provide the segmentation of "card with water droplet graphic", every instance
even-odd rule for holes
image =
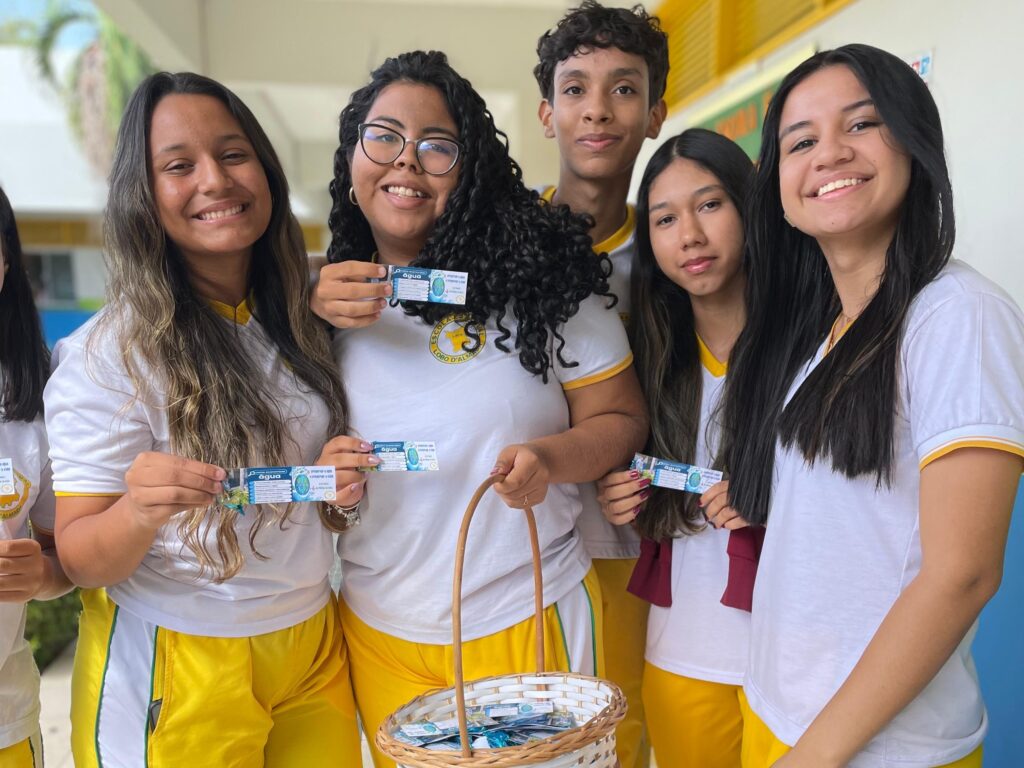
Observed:
[[[218,500],[222,505],[242,512],[245,506],[257,504],[278,504],[294,502],[331,501],[336,500],[336,471],[334,466],[290,466],[285,467],[243,468],[228,471],[228,477],[223,481],[224,492]]]
[[[466,301],[468,278],[468,273],[464,272],[389,265],[387,278],[392,284],[393,298],[408,301],[464,305]]]
[[[393,471],[438,471],[436,444],[432,442],[408,441],[374,441],[371,451],[382,462],[374,467],[367,467],[366,471],[384,472]]]
[[[702,494],[723,479],[723,473],[720,471],[657,458],[638,453],[636,453],[629,468],[639,472],[641,477],[648,478],[653,486]]]

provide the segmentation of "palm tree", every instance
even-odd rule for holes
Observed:
[[[97,9],[77,3],[73,6],[66,0],[50,0],[39,21],[19,20],[7,24],[0,33],[0,37],[32,47],[40,74],[57,90],[67,104],[69,121],[91,166],[103,177],[108,173],[117,129],[128,98],[138,83],[155,69],[144,52],[114,24],[110,18]],[[86,24],[92,29],[92,39],[77,53],[65,79],[59,76],[54,63],[54,52],[61,33],[72,24]]]

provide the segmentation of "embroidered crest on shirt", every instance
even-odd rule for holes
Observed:
[[[5,520],[10,519],[19,514],[27,500],[32,487],[31,481],[15,470],[14,474],[15,480],[15,485],[14,494],[0,496],[0,520]]]
[[[486,331],[484,327],[473,321],[472,316],[466,313],[452,313],[441,319],[435,326],[430,336],[429,347],[432,355],[439,361],[449,364],[464,363],[478,355],[486,343]]]

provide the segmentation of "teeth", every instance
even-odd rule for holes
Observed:
[[[386,187],[386,191],[391,194],[404,197],[423,198],[428,197],[424,193],[402,186],[392,185]]]
[[[850,178],[848,179],[839,179],[821,187],[817,192],[817,196],[821,196],[837,189],[858,185],[864,182],[864,179],[854,178]]]
[[[199,214],[198,218],[204,221],[210,221],[219,219],[238,214],[244,209],[244,205],[238,205],[231,208],[217,211],[207,212]]]

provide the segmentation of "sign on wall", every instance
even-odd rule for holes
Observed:
[[[759,150],[764,116],[768,105],[780,82],[776,81],[718,112],[698,123],[697,127],[705,128],[721,134],[736,142],[752,159],[757,157]]]

